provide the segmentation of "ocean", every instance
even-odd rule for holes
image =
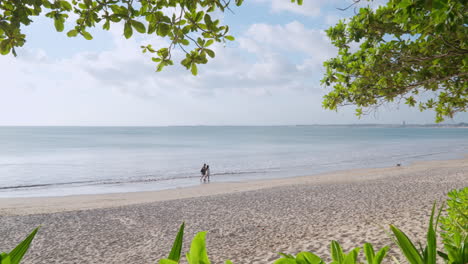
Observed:
[[[468,129],[458,128],[363,126],[273,126],[245,127],[228,126],[222,127],[195,126],[191,127],[0,127],[0,197],[21,197],[56,196],[157,190],[199,185],[200,167],[206,162],[211,168],[211,182],[243,181],[307,175],[346,169],[394,166],[399,162],[404,166],[414,161],[459,158],[468,153]]]

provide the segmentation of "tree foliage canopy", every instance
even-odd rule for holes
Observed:
[[[228,34],[230,28],[226,25],[220,25],[220,20],[212,18],[213,12],[219,10],[223,12],[230,7],[230,0],[101,0],[0,0],[0,53],[5,55],[11,52],[16,56],[15,47],[23,46],[27,38],[22,32],[22,28],[31,24],[33,17],[43,15],[53,19],[56,30],[60,32],[64,31],[65,23],[72,13],[78,17],[74,22],[74,28],[66,33],[70,37],[82,36],[89,41],[93,38],[88,29],[102,24],[103,30],[109,30],[112,23],[124,23],[123,36],[128,39],[133,36],[135,32],[169,38],[170,46],[155,49],[150,45],[141,47],[144,52],[150,52],[156,56],[151,59],[156,62],[158,72],[165,66],[172,65],[171,52],[173,48],[178,47],[185,52],[186,57],[180,62],[195,75],[197,71],[197,64],[206,64],[209,57],[213,58],[215,54],[209,47],[215,42],[222,42],[235,39]],[[241,5],[243,0],[235,0],[235,5]]]
[[[325,62],[326,73],[321,83],[334,88],[325,96],[323,104],[325,108],[335,110],[340,106],[351,104],[356,105],[358,116],[384,103],[403,99],[410,106],[418,106],[420,110],[435,109],[437,122],[443,121],[444,117],[453,117],[454,113],[466,111],[468,103],[468,20],[466,0],[390,0],[387,4],[376,9],[362,8],[349,20],[340,22],[326,31],[328,35],[339,50],[338,56]]]

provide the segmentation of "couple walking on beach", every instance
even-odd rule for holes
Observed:
[[[210,169],[209,165],[205,164],[204,164],[200,171],[201,173],[200,181],[206,182],[207,180],[209,183],[210,179]]]

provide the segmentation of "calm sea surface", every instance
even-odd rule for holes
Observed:
[[[345,169],[356,168],[393,166],[397,163],[407,164],[421,160],[458,158],[468,153],[468,129],[456,128],[364,127],[342,126],[286,126],[282,127],[0,127],[0,197],[42,196],[141,191],[174,188],[199,184],[199,171],[204,162],[211,166],[212,182],[233,181],[298,176]]]

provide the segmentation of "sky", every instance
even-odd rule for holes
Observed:
[[[18,50],[18,57],[0,56],[1,81],[0,92],[0,125],[65,126],[135,126],[198,125],[282,125],[315,124],[386,123],[433,123],[435,114],[431,111],[421,112],[417,109],[395,104],[383,106],[375,112],[360,119],[355,116],[353,107],[340,108],[338,112],[322,109],[322,97],[331,89],[320,85],[320,79],[324,72],[322,65],[324,61],[336,55],[336,51],[323,31],[341,19],[351,16],[355,10],[341,11],[337,9],[348,6],[347,0],[305,0],[304,5],[300,7],[285,0],[248,0],[240,7],[234,7],[233,11],[218,15],[222,22],[229,25],[236,40],[225,45],[214,45],[216,57],[207,64],[199,66],[199,76],[194,76],[176,61],[174,66],[167,68],[162,72],[155,72],[156,65],[151,60],[149,54],[141,54],[140,45],[152,44],[154,48],[167,46],[167,40],[154,36],[139,36],[126,40],[123,36],[123,26],[119,24],[111,25],[111,31],[91,30],[95,39],[88,41],[80,37],[68,38],[65,33],[72,27],[70,23],[62,33],[55,32],[53,21],[47,18],[36,18],[31,26],[24,29],[27,39],[26,45]],[[468,122],[468,113],[461,113],[445,123]],[[175,50],[173,55],[180,58],[182,52]]]

